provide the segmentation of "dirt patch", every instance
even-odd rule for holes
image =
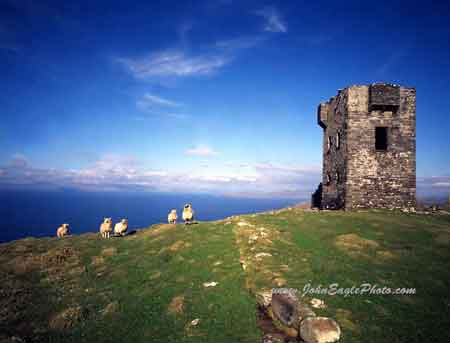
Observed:
[[[397,256],[391,252],[387,250],[379,250],[381,251],[377,251],[376,256],[381,258],[384,259],[393,259]]]
[[[376,241],[362,238],[356,234],[344,234],[346,235],[341,235],[337,237],[335,241],[335,245],[341,250],[346,252],[352,255],[365,256],[367,255],[366,252],[369,249],[375,249],[379,247],[379,245]]]
[[[145,230],[144,229],[142,233],[139,234],[146,236],[156,236],[172,230],[176,228],[176,225],[166,224],[159,224],[161,225],[157,225],[149,229]]]
[[[18,275],[35,272],[42,272],[46,273],[50,281],[56,281],[60,279],[70,271],[76,268],[80,268],[80,261],[74,249],[66,246],[66,247],[52,249],[42,254],[32,254],[32,253],[21,256],[17,256],[13,258],[5,264],[5,268]]]
[[[150,276],[150,280],[154,280],[160,278],[161,274],[161,273],[162,272],[158,271],[156,272]]]
[[[40,264],[39,265],[39,260],[33,256],[19,256],[12,259],[6,264],[6,269],[10,270],[16,274],[24,274],[30,272],[39,268]]]
[[[77,266],[79,267],[71,268],[68,271],[69,275],[74,276],[78,276],[86,272],[87,270],[85,266]]]
[[[182,241],[180,240],[181,241],[177,241],[170,246],[169,245],[169,250],[173,252],[178,251],[182,249],[191,247],[192,245],[191,243]]]
[[[114,247],[109,247],[111,248],[107,248],[103,249],[101,255],[106,256],[112,256],[116,254],[117,253],[117,249]]]
[[[94,256],[93,258],[92,256],[91,264],[95,266],[98,266],[104,264],[105,260],[104,262],[104,257],[100,256]]]
[[[119,305],[118,301],[115,301],[110,303],[101,311],[102,315],[106,316],[107,315],[112,314],[118,311],[119,307]]]
[[[176,280],[177,283],[184,283],[186,280],[184,276],[179,276],[181,277],[177,277]]]
[[[71,307],[57,314],[49,320],[49,324],[50,328],[56,330],[61,331],[73,328],[78,323],[83,320],[87,318],[87,311],[80,306]]]
[[[170,314],[176,314],[178,315],[183,313],[184,303],[184,297],[182,294],[181,296],[177,296],[173,298],[168,307],[167,312]]]

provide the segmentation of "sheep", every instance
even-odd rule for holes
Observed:
[[[172,209],[168,216],[168,223],[171,224],[176,224],[177,218],[177,214],[176,209]]]
[[[69,224],[65,223],[64,222],[57,230],[57,237],[60,238],[61,238],[68,235],[69,228]]]
[[[124,236],[128,228],[128,220],[126,219],[122,219],[121,222],[117,223],[114,228],[114,232],[116,236],[117,235]]]
[[[194,212],[192,208],[191,204],[186,204],[183,209],[182,217],[185,223],[185,225],[192,223],[192,222],[194,219]]]
[[[112,226],[112,218],[104,218],[104,220],[103,222],[100,226],[100,232],[102,237],[105,238],[110,238],[110,235],[113,229]]]

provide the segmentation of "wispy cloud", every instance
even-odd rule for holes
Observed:
[[[409,45],[408,46],[397,48],[390,54],[387,57],[380,66],[376,69],[376,73],[381,74],[379,75],[384,75],[390,71],[404,59],[405,59],[408,53],[410,48]]]
[[[186,150],[185,153],[186,155],[201,156],[205,157],[210,156],[214,156],[219,154],[218,152],[207,146],[203,145],[201,146],[197,146],[193,148]]]
[[[182,105],[178,103],[158,96],[147,93],[140,99],[139,99],[137,103],[141,106],[153,106],[155,105],[160,106],[175,107],[179,107]]]
[[[252,36],[245,36],[229,39],[220,40],[215,43],[215,47],[221,50],[228,51],[234,53],[240,50],[252,48],[256,46],[268,37],[261,35],[256,35]]]
[[[136,101],[136,107],[140,110],[153,115],[161,116],[166,117],[170,117],[176,119],[185,119],[189,117],[189,115],[175,111],[184,105],[177,102],[158,96],[147,93],[142,96],[141,98]],[[139,116],[135,119],[140,120],[145,120],[145,117]]]
[[[280,14],[276,8],[271,6],[267,6],[255,12],[255,14],[264,18],[265,20],[264,31],[273,32],[277,32],[284,33],[288,31],[287,25]]]
[[[228,56],[222,56],[217,54],[195,55],[189,55],[183,51],[173,50],[154,53],[141,58],[134,59],[130,58],[122,58],[116,59],[121,63],[130,71],[133,76],[139,79],[145,79],[155,77],[177,77],[200,76],[208,75],[212,74],[229,62]]]

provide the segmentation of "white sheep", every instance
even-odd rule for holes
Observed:
[[[104,220],[103,222],[100,226],[100,232],[102,237],[105,238],[110,238],[110,235],[113,229],[112,226],[112,218],[104,218]]]
[[[168,223],[171,224],[176,224],[177,218],[177,214],[176,209],[172,209],[170,213],[168,215]]]
[[[192,208],[191,204],[186,204],[183,209],[182,217],[186,225],[187,224],[191,224],[194,219],[194,212]]]
[[[64,222],[57,230],[57,237],[60,238],[61,238],[68,235],[69,228],[69,224],[65,223]]]
[[[120,223],[115,224],[114,229],[115,236],[116,235],[124,236],[128,228],[128,220],[126,219],[122,219]]]

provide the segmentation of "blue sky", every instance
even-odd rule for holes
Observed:
[[[450,119],[447,102],[450,94],[450,6],[447,1],[345,1],[230,1],[224,0],[143,2],[89,1],[72,2],[50,1],[0,0],[0,72],[3,86],[0,95],[0,183],[1,187],[70,188],[89,190],[143,189],[152,191],[209,192],[246,196],[304,197],[320,182],[322,129],[316,125],[316,106],[348,85],[387,82],[417,87],[417,164],[418,186],[429,193],[450,193],[450,152],[449,139]]]

